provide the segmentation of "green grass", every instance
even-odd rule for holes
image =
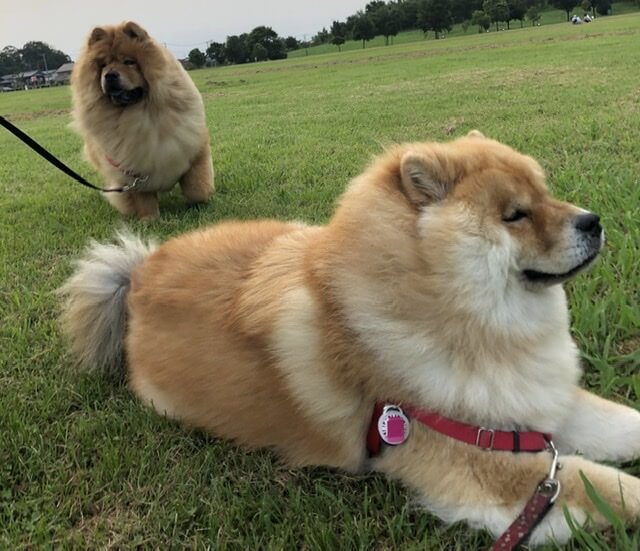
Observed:
[[[206,102],[218,190],[208,209],[185,210],[178,191],[162,198],[162,218],[147,226],[131,223],[136,230],[163,238],[227,218],[275,217],[324,223],[348,180],[387,143],[413,140],[448,139],[477,128],[540,159],[556,195],[601,213],[609,243],[598,266],[569,285],[574,334],[585,358],[586,384],[606,397],[640,406],[640,318],[640,85],[640,14],[602,18],[588,26],[555,25],[413,43],[290,60],[192,72]],[[143,408],[119,382],[74,373],[55,321],[60,307],[53,292],[71,271],[71,263],[89,238],[109,238],[122,219],[100,196],[74,183],[5,132],[0,134],[0,548],[144,548],[285,549],[395,549],[464,550],[488,547],[491,538],[463,527],[443,527],[435,518],[414,508],[406,490],[377,476],[353,477],[323,469],[293,471],[283,468],[269,452],[248,454],[198,433],[189,433]],[[100,178],[81,158],[81,141],[69,128],[69,88],[0,94],[0,112],[95,182]],[[604,549],[637,549],[639,530],[623,533],[589,534],[585,540]],[[627,465],[629,473],[640,474],[640,464]]]
[[[363,44],[361,40],[348,40],[339,48],[332,44],[323,44],[295,50],[288,52],[289,58],[303,57],[329,53],[344,52],[363,49]],[[426,35],[420,30],[400,32],[398,35],[389,39],[389,45],[397,45],[420,41],[430,43],[435,37],[435,33],[429,31]],[[537,25],[542,26],[552,24],[567,24],[566,11],[549,8],[541,12]],[[461,24],[455,24],[448,33],[440,33],[447,38],[477,34],[479,30],[477,25],[469,25],[465,33]],[[636,2],[618,2],[613,4],[611,13],[617,15],[625,14],[638,11],[639,7]],[[377,36],[364,44],[366,49],[385,47],[385,37]],[[521,28],[520,21],[514,20],[510,22],[510,30]],[[573,12],[582,16],[584,12],[581,8],[576,7]],[[526,20],[521,23],[523,27],[531,26],[531,22]],[[495,24],[492,24],[489,32],[496,32]],[[503,30],[506,28],[506,23],[500,23],[499,28]],[[597,17],[598,22],[607,18]]]

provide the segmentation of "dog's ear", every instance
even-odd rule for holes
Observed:
[[[102,40],[106,37],[107,33],[103,28],[99,27],[95,27],[92,31],[89,37],[88,43],[90,46],[97,42],[101,41]]]
[[[123,25],[123,32],[132,39],[142,41],[148,38],[148,34],[144,29],[134,22],[129,21]]]
[[[401,180],[405,193],[414,204],[423,205],[439,201],[445,198],[453,185],[455,177],[453,164],[444,151],[439,151],[437,148],[418,151],[409,151],[403,155],[400,165]]]
[[[473,129],[467,133],[467,137],[472,138],[476,138],[485,139],[486,137],[483,133],[476,129]]]

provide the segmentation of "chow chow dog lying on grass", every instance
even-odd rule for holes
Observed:
[[[570,335],[567,303],[562,283],[592,263],[602,247],[603,233],[598,216],[549,196],[541,166],[536,161],[476,132],[448,143],[412,143],[391,147],[349,185],[327,227],[267,220],[223,223],[178,237],[158,246],[121,234],[115,244],[92,244],[63,289],[66,299],[63,324],[81,364],[90,369],[126,369],[130,387],[139,398],[160,413],[249,448],[270,447],[293,465],[327,465],[351,471],[376,470],[398,479],[417,492],[424,506],[447,521],[464,521],[499,535],[513,522],[543,480],[553,479],[557,502],[532,531],[531,543],[570,538],[564,506],[579,524],[592,517],[595,526],[606,524],[588,497],[580,472],[626,521],[640,517],[640,480],[595,460],[626,460],[640,456],[640,412],[598,397],[577,387],[581,372],[577,349]],[[552,473],[551,440],[560,453],[561,468]]]

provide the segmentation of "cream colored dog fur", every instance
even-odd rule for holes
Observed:
[[[350,471],[379,470],[413,488],[427,508],[448,522],[464,521],[498,535],[513,521],[550,467],[550,454],[485,451],[439,434],[413,421],[409,440],[369,460],[364,441],[374,403],[379,399],[411,404],[468,423],[507,430],[522,428],[552,433],[562,455],[560,500],[533,533],[533,544],[552,536],[563,542],[571,536],[562,510],[565,505],[579,524],[592,515],[595,527],[606,524],[586,495],[579,473],[583,472],[599,492],[627,522],[640,518],[640,480],[595,460],[620,461],[640,457],[640,412],[598,397],[577,387],[581,372],[576,348],[569,331],[569,317],[562,282],[592,262],[601,248],[603,236],[597,216],[550,197],[538,162],[476,132],[449,143],[415,143],[392,147],[350,184],[329,224],[323,228],[275,221],[229,222],[172,239],[159,247],[122,234],[116,244],[93,244],[63,290],[67,298],[62,322],[84,367],[97,369],[118,366],[123,345],[132,392],[160,413],[251,448],[270,447],[293,465],[329,465]]]

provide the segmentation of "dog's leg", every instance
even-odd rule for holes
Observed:
[[[533,453],[520,453],[484,451],[469,445],[465,445],[412,426],[411,436],[405,444],[386,450],[373,466],[394,478],[398,478],[410,487],[418,491],[424,505],[447,522],[465,521],[472,526],[486,528],[496,537],[506,530],[520,513],[540,482],[548,476],[552,456],[547,452]],[[532,542],[540,543],[551,536],[561,543],[569,539],[571,532],[562,512],[565,506],[578,524],[583,524],[588,517],[592,517],[596,527],[603,527],[607,524],[587,495],[580,473],[584,474],[599,494],[626,521],[640,521],[640,480],[614,468],[597,464],[577,456],[562,456],[560,460],[562,468],[556,473],[562,487],[557,502],[533,533]]]
[[[139,192],[133,191],[129,192],[135,209],[135,213],[138,218],[143,221],[149,221],[159,217],[159,207],[158,194],[155,192]]]
[[[113,193],[108,193],[104,194],[105,199],[122,214],[126,216],[131,216],[136,215],[136,209],[130,193],[128,192],[122,193],[117,192]],[[110,184],[107,185],[106,189],[111,189],[120,187],[124,184],[116,183]]]
[[[575,403],[569,415],[559,429],[554,432],[554,440],[562,452],[569,453],[579,452],[594,460],[602,460],[623,461],[640,457],[640,412],[632,408],[606,400],[579,388]]]
[[[194,159],[189,169],[180,179],[180,185],[184,196],[188,204],[206,203],[214,190],[214,173],[208,141]]]

